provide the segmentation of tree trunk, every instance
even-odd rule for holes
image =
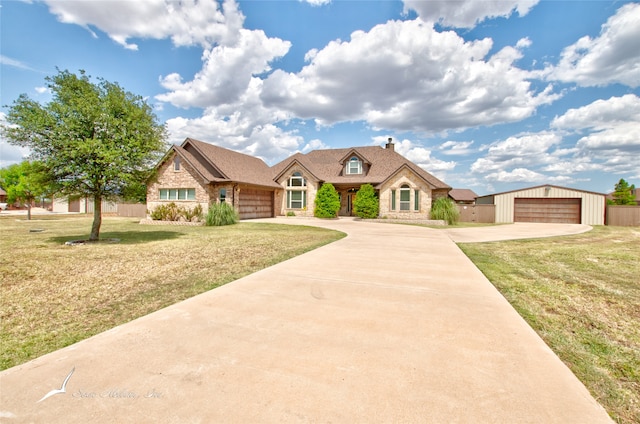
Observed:
[[[101,196],[94,196],[94,216],[91,233],[89,241],[99,241],[99,236],[101,224],[101,208],[102,200]]]
[[[27,212],[28,220],[31,220],[31,204],[27,203]]]

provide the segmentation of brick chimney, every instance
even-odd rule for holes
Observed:
[[[390,149],[390,150],[394,151],[394,143],[391,141],[394,140],[390,137],[388,138],[388,142],[385,146],[386,149]]]

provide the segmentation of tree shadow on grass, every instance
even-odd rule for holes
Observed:
[[[100,240],[96,242],[90,242],[87,234],[83,234],[75,236],[67,236],[53,237],[49,239],[50,242],[62,244],[69,242],[79,242],[75,244],[108,244],[112,243],[123,244],[139,244],[157,241],[177,239],[185,234],[178,231],[174,232],[170,231],[146,231],[108,232],[100,232]]]

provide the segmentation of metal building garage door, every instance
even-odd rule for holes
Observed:
[[[562,223],[581,223],[581,198],[514,198],[514,222]]]
[[[239,213],[240,219],[249,219],[273,217],[273,191],[250,189],[242,189],[240,193],[239,202]]]

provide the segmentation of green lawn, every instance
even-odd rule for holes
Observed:
[[[462,249],[505,297],[577,376],[618,423],[640,423],[640,229],[631,227],[595,227],[592,231],[575,236],[459,245]]]
[[[0,369],[6,369],[91,336],[151,312],[219,286],[238,278],[341,238],[345,234],[320,228],[245,222],[225,227],[198,227],[163,225],[140,225],[136,219],[104,217],[100,239],[120,239],[117,243],[104,242],[74,246],[64,245],[68,240],[88,239],[92,218],[84,216],[35,217],[31,222],[21,217],[9,216],[0,218],[1,249],[0,254],[0,286],[2,293],[0,301]]]

